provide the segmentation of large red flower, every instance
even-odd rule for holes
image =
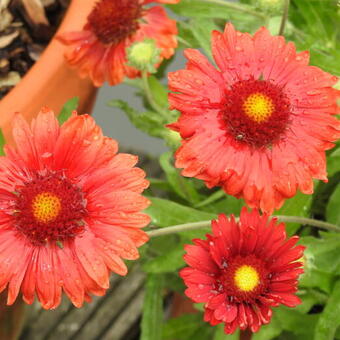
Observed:
[[[13,136],[17,147],[5,146],[6,156],[0,158],[0,292],[8,286],[8,304],[13,304],[21,288],[24,301],[31,304],[36,294],[45,310],[59,306],[62,290],[66,293],[75,306],[80,307],[84,300],[90,300],[90,294],[103,295],[109,285],[110,270],[120,275],[126,275],[127,269],[122,259],[134,260],[139,257],[137,248],[148,240],[146,233],[140,229],[149,223],[149,217],[140,211],[148,206],[149,201],[140,194],[148,185],[144,171],[135,167],[138,157],[128,154],[117,154],[117,142],[104,136],[101,130],[89,115],[77,116],[76,112],[60,128],[52,111],[44,108],[30,126],[19,113],[14,119]]]
[[[194,302],[205,303],[205,312],[204,319],[214,325],[225,322],[225,333],[233,333],[238,327],[243,330],[247,328],[254,332],[258,331],[262,324],[270,323],[272,312],[271,307],[281,304],[294,308],[301,301],[294,294],[297,290],[297,278],[303,271],[301,262],[297,261],[303,254],[304,246],[294,246],[298,240],[297,235],[287,240],[284,223],[277,225],[275,218],[269,220],[267,215],[261,215],[256,209],[249,213],[245,207],[241,212],[240,221],[236,223],[233,214],[229,220],[225,215],[220,215],[218,220],[212,222],[212,234],[207,234],[207,240],[195,239],[194,244],[185,246],[186,254],[184,258],[189,267],[182,269],[180,274],[188,288],[185,292]]]
[[[126,50],[133,43],[147,38],[154,39],[157,47],[161,49],[161,58],[169,58],[174,54],[174,50],[177,46],[176,34],[177,34],[176,22],[168,18],[164,9],[160,6],[144,7],[144,5],[154,2],[167,3],[176,3],[181,0],[99,0],[88,17],[87,23],[81,32],[66,32],[57,37],[65,44],[70,46],[65,55],[68,62],[78,67],[81,77],[90,76],[95,86],[101,86],[106,80],[111,85],[115,85],[121,82],[125,76],[132,78],[139,76],[139,71],[132,67],[127,65]]]
[[[219,69],[215,68],[199,51],[190,49],[184,51],[188,61],[186,69],[169,73],[169,87],[174,92],[169,95],[171,107],[180,111],[181,115],[178,121],[169,127],[180,132],[183,140],[182,145],[176,153],[176,167],[183,168],[182,175],[203,179],[208,187],[222,186],[226,193],[239,197],[243,197],[248,205],[270,213],[276,208],[281,207],[285,199],[294,196],[298,189],[305,194],[311,194],[313,190],[313,177],[327,182],[327,177],[324,151],[333,147],[332,142],[340,138],[340,123],[333,115],[338,112],[336,101],[340,93],[332,87],[338,79],[314,66],[308,66],[309,52],[296,53],[294,43],[285,43],[284,37],[278,36],[271,36],[266,28],[262,27],[253,36],[236,31],[231,24],[227,24],[224,33],[213,31],[212,36],[212,53]]]

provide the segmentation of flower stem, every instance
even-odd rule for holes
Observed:
[[[237,10],[237,11],[245,13],[258,17],[262,19],[265,19],[266,17],[265,15],[261,13],[246,7],[243,5],[238,3],[226,1],[224,0],[203,0],[206,1],[206,2],[215,4],[230,8],[230,9]]]
[[[279,31],[278,35],[283,35],[285,28],[288,17],[289,8],[290,2],[290,0],[285,0],[284,6],[283,13],[282,17]]]
[[[180,232],[195,230],[210,227],[212,221],[208,220],[209,221],[202,221],[183,224],[176,225],[163,228],[160,228],[148,231],[147,234],[151,237],[163,236]],[[335,225],[325,222],[309,218],[300,217],[296,216],[276,216],[280,222],[291,223],[297,223],[307,225],[314,227],[331,231],[340,232],[340,226]],[[235,219],[238,220],[238,218]]]
[[[169,116],[167,112],[161,107],[160,107],[154,99],[150,88],[149,86],[148,77],[148,72],[146,71],[142,71],[142,75],[143,87],[148,101],[151,106],[155,111],[159,113],[163,116],[168,119]]]

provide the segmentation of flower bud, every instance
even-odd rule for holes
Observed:
[[[155,65],[160,62],[160,49],[156,47],[155,41],[151,39],[146,39],[142,41],[134,43],[127,49],[128,65],[137,69],[141,71],[147,71],[151,73],[157,72],[156,71]]]

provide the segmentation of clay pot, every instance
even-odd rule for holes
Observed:
[[[80,99],[78,111],[81,113],[90,113],[93,106],[97,90],[93,85],[90,79],[80,79],[76,70],[70,68],[64,59],[64,53],[65,49],[64,45],[54,38],[53,38],[44,51],[41,57],[17,85],[0,102],[0,124],[7,142],[11,142],[11,120],[15,112],[21,112],[29,121],[33,118],[43,106],[48,106],[58,113],[66,101],[76,96]],[[72,0],[69,8],[57,33],[69,31],[78,31],[82,29],[87,17],[97,0]]]

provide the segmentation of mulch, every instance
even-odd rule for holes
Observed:
[[[71,0],[0,0],[0,99],[4,97],[21,79],[30,68],[36,62],[56,31],[63,17]]]

